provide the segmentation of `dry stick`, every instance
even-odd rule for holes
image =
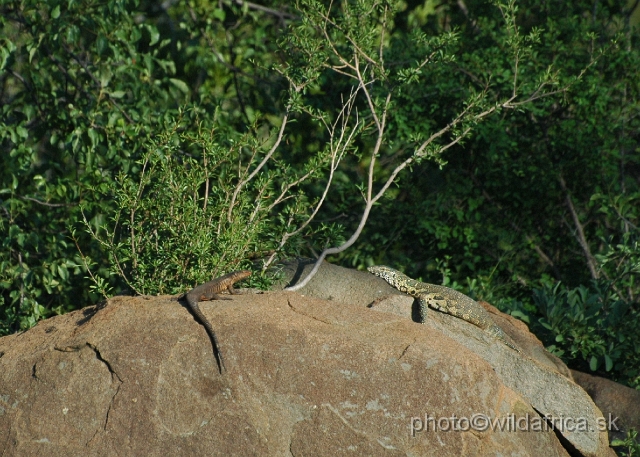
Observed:
[[[207,205],[209,196],[209,191],[210,181],[208,169],[208,161],[207,152],[205,148],[203,148],[203,162],[205,174],[205,191],[203,207],[203,214],[206,214]]]
[[[449,131],[463,121],[467,112],[478,103],[471,103],[455,120],[432,135],[420,145],[413,155],[397,166],[377,194],[372,198],[373,176],[373,169],[376,157],[382,145],[387,112],[391,97],[389,92],[385,101],[385,107],[380,120],[372,108],[374,121],[379,130],[378,138],[371,155],[371,160],[368,175],[367,195],[365,199],[365,207],[359,224],[356,230],[350,238],[340,246],[323,250],[310,272],[301,282],[284,290],[296,291],[306,286],[311,279],[317,272],[326,256],[340,253],[353,245],[363,230],[373,205],[380,199],[395,180],[398,174],[417,159],[424,156],[426,148],[435,140]],[[514,98],[513,95],[505,102],[496,105],[474,116],[473,119],[478,120],[485,117],[501,107],[508,108]],[[461,141],[472,129],[468,127],[455,138],[447,144],[439,148],[438,154],[440,154]],[[364,83],[360,83],[371,108],[373,103]]]
[[[371,155],[371,160],[368,175],[367,194],[365,200],[365,207],[359,224],[356,230],[350,238],[340,246],[323,250],[310,272],[302,281],[284,290],[296,291],[306,286],[311,279],[317,272],[326,256],[340,253],[353,245],[363,230],[373,205],[380,199],[395,180],[398,174],[417,159],[425,155],[426,148],[435,140],[449,131],[463,120],[465,115],[476,103],[471,104],[453,121],[439,131],[430,136],[414,153],[414,154],[396,167],[378,193],[372,197],[373,177],[373,168],[383,140],[387,111],[390,102],[391,94],[389,93],[385,102],[385,106],[381,119],[372,110],[374,121],[379,129],[378,138]],[[468,127],[455,138],[447,144],[439,148],[439,153],[443,152],[461,141],[470,131],[472,127]],[[507,101],[496,105],[474,116],[474,119],[480,119],[490,114],[500,107],[507,107],[514,98],[510,97]],[[360,83],[368,102],[373,108],[373,103],[364,83]]]
[[[285,185],[280,194],[266,210],[268,213],[277,205],[291,198],[291,195],[286,195],[289,191],[291,189],[307,179],[310,175],[311,176],[320,166],[312,168],[302,176],[291,183]],[[347,108],[350,114],[355,98],[355,94],[353,92],[350,98],[339,113],[333,126],[329,127],[324,118],[320,119],[323,124],[330,134],[330,138],[334,138],[335,128],[338,122],[344,115]],[[344,134],[344,128],[341,134],[341,140]],[[335,154],[332,151],[332,160]],[[307,111],[310,115],[314,115]],[[343,124],[344,127],[347,124]]]
[[[361,54],[364,59],[370,64],[381,69],[384,67],[380,65],[372,58],[358,46],[357,42],[338,25],[335,21],[331,20],[328,16],[324,15],[320,15],[326,22],[333,26],[338,30],[344,34],[344,36],[354,48],[357,53]],[[328,39],[330,45],[332,49],[338,58],[342,58],[340,54],[336,51],[331,40]],[[327,34],[325,32],[325,37],[329,38]]]
[[[585,256],[588,268],[593,279],[598,279],[598,274],[595,259],[591,253],[581,224],[565,182],[564,178],[560,174],[559,179],[560,184],[565,194],[565,202],[571,214],[576,230],[576,236]]]
[[[281,239],[278,247],[263,265],[263,272],[273,261],[277,253],[286,243],[288,239],[296,235],[306,228],[315,217],[323,203],[331,186],[335,171],[342,159],[348,147],[352,142],[357,131],[357,127],[360,123],[358,115],[356,113],[356,125],[345,140],[344,136],[348,126],[348,120],[354,105],[359,88],[351,92],[351,94],[338,115],[331,128],[322,120],[329,131],[331,139],[335,136],[336,129],[340,123],[340,134],[335,147],[332,144],[331,160],[329,176],[322,195],[315,207],[312,213],[302,225],[292,232],[285,232]],[[286,227],[289,227],[293,221],[293,215],[291,215]],[[271,210],[276,203],[275,203],[268,209]]]
[[[318,258],[311,271],[302,281],[295,285],[287,288],[284,290],[296,291],[304,287],[317,272],[326,256],[342,252],[354,244],[359,237],[365,225],[372,207],[375,203],[383,194],[386,189],[391,183],[392,178],[389,178],[388,185],[381,190],[375,197],[372,197],[373,189],[373,175],[376,157],[379,153],[381,147],[385,129],[387,112],[391,99],[391,93],[387,95],[381,117],[379,117],[376,112],[375,107],[359,70],[359,62],[356,55],[356,69],[360,82],[359,90],[363,91],[369,104],[372,115],[378,131],[378,136],[372,152],[368,172],[367,190],[365,200],[365,207],[359,224],[356,230],[348,240],[340,246],[331,248],[324,249]]]
[[[19,197],[24,200],[32,201],[44,206],[53,207],[61,207],[76,206],[77,204],[78,203],[73,203],[55,204],[42,201],[35,198],[24,196]]]
[[[327,16],[322,16],[325,21],[323,31],[331,49],[343,66],[352,70],[355,74],[350,75],[345,72],[338,71],[333,67],[328,67],[359,81],[359,87],[363,91],[378,131],[378,137],[372,151],[367,180],[367,191],[365,199],[365,207],[359,224],[356,230],[348,240],[340,246],[323,250],[310,272],[302,281],[284,290],[296,291],[304,287],[317,272],[326,256],[342,252],[355,243],[363,229],[373,205],[378,201],[395,180],[398,174],[416,160],[425,156],[427,147],[437,139],[467,119],[478,121],[491,114],[500,108],[515,108],[523,104],[561,92],[566,91],[571,84],[563,88],[546,93],[540,93],[547,83],[543,81],[527,99],[513,103],[518,96],[514,93],[505,101],[474,115],[470,113],[482,100],[487,91],[484,91],[463,110],[454,120],[437,132],[433,134],[418,147],[412,155],[394,169],[385,183],[376,195],[372,197],[374,163],[382,145],[387,113],[391,98],[391,93],[387,94],[381,117],[378,116],[367,86],[375,82],[375,78],[368,82],[365,81],[360,70],[359,58],[360,54],[367,61],[376,67],[380,66],[358,47],[351,37],[346,36],[347,40],[354,46],[354,64],[349,63],[334,47],[326,30],[326,23],[330,24],[342,31],[340,27]],[[438,155],[461,141],[471,131],[471,127],[467,127],[451,141],[438,149]],[[576,79],[577,81],[594,62],[591,62],[580,74]]]
[[[281,127],[278,133],[278,135],[274,144],[262,161],[247,178],[238,183],[232,196],[227,215],[227,220],[231,221],[231,215],[238,195],[244,186],[253,179],[271,157],[281,142],[288,119],[289,113],[287,109],[287,113],[283,116]]]
[[[364,93],[375,124],[378,131],[378,136],[371,154],[367,180],[367,191],[365,199],[365,207],[359,224],[356,230],[346,242],[337,247],[324,249],[318,258],[311,271],[302,281],[293,286],[286,288],[286,290],[295,291],[304,287],[317,272],[322,262],[326,256],[342,252],[354,244],[360,235],[365,225],[372,207],[382,196],[394,181],[398,173],[412,163],[416,158],[421,156],[428,145],[460,122],[465,114],[472,106],[468,106],[456,120],[440,131],[434,134],[418,148],[414,154],[396,167],[386,182],[377,194],[373,197],[373,175],[376,158],[381,148],[386,126],[386,118],[391,99],[391,93],[387,94],[381,116],[377,114],[374,103],[366,85],[373,83],[374,79],[366,84],[361,72],[358,53],[354,51],[354,65],[349,64],[341,55],[337,56],[345,65],[353,69],[359,82],[359,87]],[[470,126],[455,139],[447,145],[441,148],[441,152],[458,143],[470,130]],[[365,54],[365,60],[370,60]],[[483,117],[483,112],[477,117]],[[492,111],[498,108],[494,107]]]

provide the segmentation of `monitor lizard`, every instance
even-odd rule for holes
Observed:
[[[192,313],[200,323],[204,326],[210,338],[215,356],[221,373],[225,370],[224,361],[216,335],[210,323],[198,306],[199,301],[215,300],[219,299],[224,300],[232,299],[229,297],[222,297],[217,294],[227,289],[231,295],[240,293],[234,290],[233,285],[237,282],[250,276],[251,272],[247,270],[241,270],[232,272],[196,287],[184,295],[183,295]]]
[[[425,323],[427,310],[429,306],[435,309],[462,319],[478,327],[499,340],[509,347],[518,352],[522,352],[514,343],[510,342],[503,330],[495,324],[485,309],[473,299],[457,291],[444,286],[430,284],[414,280],[396,270],[386,266],[371,266],[367,270],[377,276],[381,277],[393,287],[418,299],[420,322]]]

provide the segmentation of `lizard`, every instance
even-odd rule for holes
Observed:
[[[424,323],[427,317],[426,313],[429,306],[435,309],[462,319],[478,327],[518,352],[522,351],[512,343],[501,328],[495,324],[485,309],[473,299],[457,291],[444,286],[436,285],[413,280],[401,272],[386,266],[370,266],[367,271],[383,279],[395,288],[418,299],[420,323]]]
[[[240,270],[232,272],[196,287],[190,291],[183,295],[192,313],[205,328],[210,338],[221,375],[225,369],[224,361],[216,335],[210,323],[198,306],[199,301],[215,300],[219,299],[228,300],[232,298],[228,297],[222,297],[217,294],[227,289],[230,294],[239,294],[233,287],[233,284],[250,276],[251,272],[247,270]]]

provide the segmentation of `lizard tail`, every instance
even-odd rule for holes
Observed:
[[[221,374],[226,370],[224,363],[224,361],[218,340],[215,334],[208,324],[204,326],[211,340],[213,348],[213,351],[217,361],[219,370]]]
[[[205,327],[205,329],[209,336],[211,341],[215,358],[218,365],[219,370],[221,374],[226,370],[224,363],[224,361],[218,340],[212,327],[209,322],[203,314],[199,307],[197,303],[187,298],[187,300],[189,307],[198,322]]]

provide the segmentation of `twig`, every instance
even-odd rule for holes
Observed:
[[[265,156],[262,161],[247,178],[239,182],[235,189],[230,202],[226,220],[230,221],[233,209],[238,195],[244,186],[253,179],[264,166],[271,157],[281,143],[289,115],[288,109],[282,120],[280,129],[277,137],[271,149]]]
[[[576,230],[576,237],[582,249],[592,278],[597,280],[599,276],[597,270],[596,262],[591,252],[583,230],[582,224],[581,224],[565,182],[564,178],[560,174],[559,179],[560,184],[565,194],[565,202],[571,214]]]
[[[349,147],[352,143],[358,130],[360,123],[357,113],[354,127],[345,139],[345,133],[347,132],[352,110],[354,106],[359,88],[356,88],[350,95],[333,124],[327,127],[331,138],[331,161],[329,169],[329,176],[322,195],[315,207],[311,215],[296,229],[291,232],[285,231],[281,239],[278,247],[270,257],[263,265],[263,271],[267,268],[275,258],[276,253],[285,245],[288,239],[296,235],[306,228],[314,219],[324,202],[331,186],[335,171]],[[336,142],[334,143],[333,139],[339,127],[340,133]],[[289,219],[287,226],[288,228],[293,221],[293,214]],[[298,289],[287,288],[287,290],[296,290]]]
[[[276,16],[281,20],[288,19],[296,20],[300,18],[292,14],[280,11],[270,8],[251,2],[243,0],[233,0],[237,5],[242,6],[246,5],[250,9],[260,11]]]
[[[105,290],[101,287],[99,282],[92,272],[89,266],[85,256],[83,252],[73,231],[71,231],[71,237],[75,244],[81,257],[83,263],[92,280],[105,299],[109,298]]]
[[[22,195],[21,199],[35,202],[41,205],[49,207],[66,207],[75,206],[78,204],[76,203],[54,204],[52,203],[44,202],[35,198],[23,196]]]
[[[544,92],[550,82],[542,80],[534,91],[522,100],[518,100],[518,82],[517,75],[520,56],[516,48],[514,57],[515,63],[511,94],[507,98],[487,106],[486,101],[489,88],[485,87],[480,93],[471,96],[465,108],[448,124],[432,134],[414,149],[413,153],[394,168],[378,192],[374,194],[374,175],[375,165],[385,139],[387,115],[394,89],[389,89],[383,101],[371,93],[374,83],[379,84],[378,78],[384,80],[386,72],[382,59],[378,62],[374,61],[340,25],[329,17],[332,3],[330,2],[329,10],[315,11],[323,23],[316,27],[324,36],[328,47],[338,61],[339,65],[324,64],[336,73],[344,75],[357,81],[358,91],[362,91],[372,123],[377,131],[377,138],[371,151],[367,177],[366,191],[363,196],[365,205],[358,226],[350,238],[339,246],[326,248],[321,252],[309,274],[301,282],[285,289],[295,291],[304,287],[316,273],[327,256],[342,252],[355,243],[363,229],[373,206],[386,192],[396,180],[400,172],[418,160],[431,155],[439,155],[466,138],[475,124],[490,115],[502,109],[513,109],[541,98],[565,91],[585,73],[586,67],[575,80],[559,90]],[[351,47],[349,59],[345,58],[334,45],[331,34],[327,30],[330,26],[343,34]],[[432,146],[446,135],[452,135],[448,140],[434,148]],[[430,55],[420,65],[425,65],[431,60]],[[368,66],[377,71],[368,71]],[[517,27],[512,33],[518,33]],[[365,63],[364,69],[361,60]],[[508,20],[514,20],[511,16]]]

